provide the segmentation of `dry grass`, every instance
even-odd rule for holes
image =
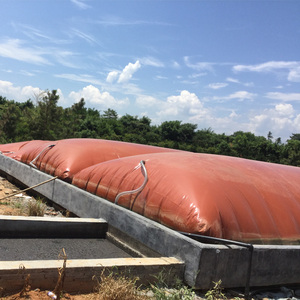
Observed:
[[[95,277],[93,278],[97,281],[97,285],[95,291],[95,299],[102,300],[139,300],[150,299],[142,294],[140,288],[136,286],[136,281],[137,283],[138,278],[129,278],[125,276],[121,275],[116,275],[112,272],[106,276],[103,271],[99,279]]]
[[[44,216],[46,209],[46,205],[40,200],[36,200],[38,201],[29,201],[27,207],[27,212],[28,216]]]

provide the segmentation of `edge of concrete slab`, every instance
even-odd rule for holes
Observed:
[[[108,225],[106,221],[102,219],[81,218],[39,217],[8,216],[0,216],[0,238],[105,238],[108,229]]]
[[[57,179],[35,189],[36,191],[80,217],[97,218],[102,218],[107,221],[109,225],[128,235],[131,239],[164,256],[174,257],[185,263],[184,280],[191,287],[202,289],[208,289],[212,287],[214,281],[222,280],[223,287],[230,288],[245,286],[248,273],[249,251],[243,247],[205,244],[192,240],[175,231],[135,213],[101,198],[91,194],[63,181]],[[265,246],[255,245],[252,260],[250,286],[261,286],[285,284],[293,284],[299,282],[300,274],[300,246]],[[31,167],[4,156],[0,154],[0,167],[3,172],[15,178],[27,186],[32,186],[53,177]]]
[[[182,279],[184,264],[175,258],[169,257],[162,257],[158,258],[126,258],[77,260],[67,260],[66,263],[64,285],[64,289],[70,293],[74,292],[78,293],[91,292],[98,281],[92,279],[96,277],[98,280],[103,271],[107,276],[113,272],[123,276],[133,277],[138,277],[138,284],[148,285],[155,282],[161,272],[165,272],[170,280],[177,277]],[[20,291],[23,287],[26,277],[30,274],[30,284],[32,289],[38,288],[44,290],[53,290],[58,280],[58,270],[63,267],[63,260],[52,260],[48,261],[13,261],[1,262],[0,271],[0,286],[5,294]]]

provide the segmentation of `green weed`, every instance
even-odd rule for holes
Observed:
[[[225,295],[222,291],[223,291],[223,288],[221,287],[222,281],[220,280],[216,282],[213,282],[214,284],[213,288],[206,292],[205,297],[209,300],[223,299],[227,299]]]

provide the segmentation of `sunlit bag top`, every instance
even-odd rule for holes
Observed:
[[[146,153],[165,152],[174,152],[175,150],[138,144],[115,141],[95,139],[65,139],[67,140],[51,141],[33,141],[28,144],[26,149],[25,146],[21,157],[21,161],[28,164],[34,165],[42,171],[68,181],[72,180],[73,175],[82,169],[95,164],[109,160]]]

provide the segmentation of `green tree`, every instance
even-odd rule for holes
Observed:
[[[58,95],[56,90],[52,90],[52,92],[48,91],[42,94],[40,98],[37,99],[37,106],[36,111],[37,109],[36,119],[32,121],[34,122],[33,135],[34,139],[50,140],[54,140],[62,138],[63,128],[63,109],[57,105],[59,99],[59,95]]]
[[[160,132],[163,140],[167,140],[174,141],[178,142],[180,140],[179,135],[180,128],[181,124],[181,121],[175,120],[177,121],[167,121],[163,122],[160,126]]]
[[[1,105],[0,132],[1,138],[1,142],[3,143],[7,143],[14,142],[17,135],[17,130],[19,121],[22,113],[20,109],[17,104],[13,101],[9,101]]]
[[[286,164],[300,167],[300,140],[294,139],[292,139],[292,138],[288,140],[286,145],[285,146],[282,161],[282,163]]]
[[[108,119],[112,119],[116,120],[118,119],[118,115],[116,111],[112,109],[108,108],[105,112],[104,110],[104,114],[102,116],[103,118]]]

